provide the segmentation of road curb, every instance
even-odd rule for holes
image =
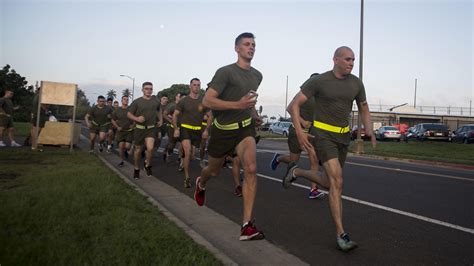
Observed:
[[[186,233],[190,237],[197,243],[203,246],[225,265],[238,265],[237,263],[225,254],[218,249],[208,241],[201,235],[188,226],[150,195],[130,180],[110,163],[104,158],[100,155],[96,156],[107,166],[113,171],[126,183],[132,187],[142,195],[146,197],[152,204],[158,208],[163,215],[174,223]]]

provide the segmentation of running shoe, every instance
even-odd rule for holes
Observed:
[[[191,187],[190,178],[185,178],[184,181],[184,187],[186,188],[190,188]]]
[[[241,228],[241,234],[239,238],[240,241],[257,240],[261,240],[265,238],[264,233],[256,228],[254,224],[250,221],[247,224]]]
[[[113,152],[112,151],[112,145],[108,145],[107,148],[106,152],[109,153]]]
[[[288,164],[287,171],[282,181],[282,184],[285,189],[289,188],[292,185],[290,184],[296,180],[296,178],[293,174],[295,169],[299,167],[294,162],[290,162],[292,163]]]
[[[356,242],[350,240],[349,235],[345,233],[344,233],[337,237],[337,243],[339,247],[339,249],[346,252],[356,248],[358,246]]]
[[[103,152],[104,146],[103,148],[103,144],[99,143],[99,152]]]
[[[146,173],[148,177],[152,176],[152,169],[151,171],[152,166],[150,165],[151,166],[146,166],[145,169]]]
[[[185,160],[181,160],[178,167],[178,171],[180,172],[184,170],[183,161]]]
[[[124,162],[122,160],[118,165],[118,167],[123,167],[124,166]]]
[[[14,141],[11,142],[11,147],[21,147],[21,145]]]
[[[6,147],[6,144],[2,141],[0,141],[0,147]]]
[[[196,186],[194,194],[194,198],[198,206],[203,206],[205,202],[205,189],[200,187],[200,181],[201,177],[198,177],[196,180]]]
[[[140,170],[138,169],[134,169],[134,177],[133,175],[134,179],[139,179],[140,177]]]
[[[277,153],[275,153],[272,160],[271,161],[271,165],[270,165],[272,170],[275,171],[280,162],[278,161],[278,157],[281,155]]]
[[[324,196],[324,193],[321,192],[316,188],[312,189],[311,189],[309,194],[308,197],[310,199],[315,199],[320,198]]]
[[[234,195],[238,197],[242,197],[242,188],[239,184],[235,189],[234,191]]]

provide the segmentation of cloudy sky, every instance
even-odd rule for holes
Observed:
[[[0,65],[9,64],[31,83],[42,80],[77,83],[86,93],[91,101],[111,88],[120,91],[132,87],[131,81],[119,74],[135,77],[135,95],[140,97],[140,84],[145,81],[154,82],[156,92],[177,83],[188,83],[191,78],[199,77],[204,88],[219,67],[236,61],[233,41],[238,34],[248,31],[256,35],[257,51],[252,65],[263,73],[264,78],[259,90],[259,105],[263,105],[265,115],[284,115],[286,76],[289,78],[289,99],[298,92],[300,85],[314,72],[322,72],[332,69],[332,54],[338,46],[346,45],[354,49],[357,59],[353,74],[359,75],[360,29],[360,1],[172,1],[50,1],[0,0]],[[393,1],[365,1],[363,77],[370,106],[407,104],[413,105],[415,77],[418,81],[417,105],[434,106],[468,106],[474,95],[473,88],[474,57],[473,53],[474,3],[469,0]]]

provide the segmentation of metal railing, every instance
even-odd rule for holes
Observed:
[[[465,116],[474,116],[474,108],[472,107],[445,106],[416,106],[416,110],[422,114],[444,115]],[[396,110],[392,111],[390,109],[396,105],[369,104],[370,109],[371,111],[388,112],[397,112]],[[357,111],[357,107],[355,103],[353,106],[352,111]]]

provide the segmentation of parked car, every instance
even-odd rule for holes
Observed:
[[[450,137],[449,134],[449,130],[447,126],[442,124],[428,123],[421,123],[423,124],[418,124],[415,129],[416,133],[416,139],[421,141],[428,140],[441,140],[448,141]]]
[[[416,139],[416,127],[414,126],[409,128],[408,128],[405,134],[405,139],[407,140],[412,139]]]
[[[291,122],[275,122],[270,126],[269,131],[270,133],[279,134],[284,136],[288,136],[289,132],[289,127],[291,126]]]
[[[376,133],[376,138],[379,140],[388,140],[388,139],[400,141],[401,135],[400,130],[393,126],[383,126],[379,128]]]
[[[357,125],[353,127],[351,131],[351,139],[353,140],[357,139],[357,130],[358,132],[357,127],[358,129]],[[368,137],[366,137],[365,129],[362,125],[361,128],[361,139],[368,139]]]
[[[452,142],[457,143],[463,143],[467,144],[473,142],[474,142],[474,124],[469,124],[461,127],[454,131],[452,135]]]

